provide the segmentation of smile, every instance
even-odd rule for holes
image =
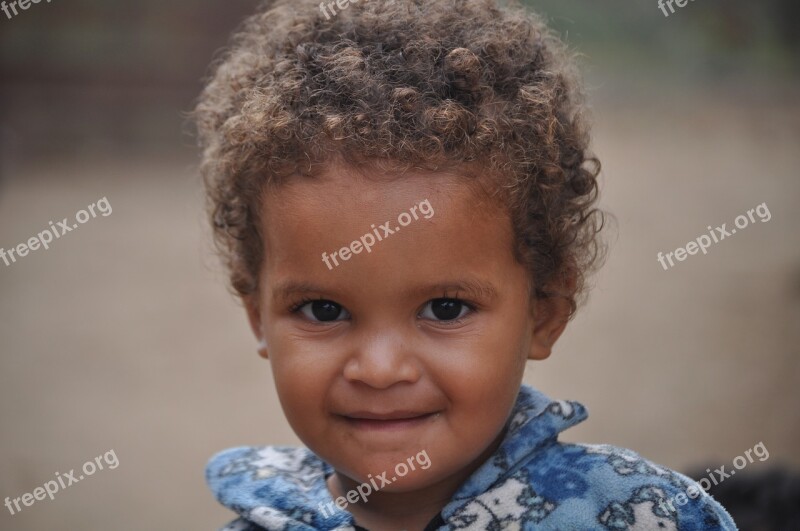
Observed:
[[[401,430],[413,428],[424,424],[438,414],[438,412],[425,413],[401,411],[397,411],[383,414],[371,412],[356,412],[345,415],[340,415],[348,424],[357,429],[369,431],[396,430]]]

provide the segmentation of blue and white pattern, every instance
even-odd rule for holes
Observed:
[[[680,505],[674,502],[678,494],[697,484],[683,475],[648,461],[632,451],[605,445],[565,444],[557,440],[559,433],[587,418],[586,409],[577,402],[554,401],[528,386],[522,386],[500,447],[456,492],[440,514],[444,523],[438,530],[497,531],[504,530],[573,531],[736,531],[736,526],[726,511],[704,492]],[[333,502],[324,479],[334,471],[329,465],[306,448],[268,447],[242,447],[225,451],[212,458],[206,472],[208,483],[219,501],[240,516],[221,531],[356,531],[356,524],[351,514],[340,510],[327,517],[319,508]],[[673,501],[674,512],[667,503]]]

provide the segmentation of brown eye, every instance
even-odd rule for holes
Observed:
[[[431,301],[426,305],[421,315],[423,317],[429,319],[443,321],[451,321],[462,317],[468,313],[469,309],[465,303],[457,299],[439,298]]]
[[[349,313],[340,305],[330,300],[316,300],[305,304],[298,309],[304,316],[313,321],[327,322],[340,320],[349,317]]]

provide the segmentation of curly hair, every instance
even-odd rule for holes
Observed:
[[[259,227],[262,191],[299,175],[312,177],[336,159],[356,167],[370,165],[383,169],[439,171],[473,167],[493,176],[496,193],[508,212],[514,232],[514,257],[530,271],[533,298],[564,297],[570,302],[572,316],[585,290],[585,278],[601,261],[605,247],[599,237],[605,214],[594,207],[600,163],[588,150],[589,136],[580,84],[567,48],[538,17],[514,1],[501,6],[497,0],[362,0],[329,17],[313,0],[270,0],[244,22],[216,64],[194,112],[203,154],[201,171],[205,179],[215,239],[235,292],[244,298],[256,291],[264,251]]]

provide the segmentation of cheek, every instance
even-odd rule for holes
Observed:
[[[498,378],[475,379],[461,386],[456,391],[457,395],[450,397],[458,404],[453,409],[453,415],[451,419],[455,431],[464,435],[466,439],[481,440],[487,445],[501,430],[514,403],[522,378],[522,371],[510,370],[498,375]]]
[[[491,440],[501,429],[516,398],[524,373],[529,342],[527,327],[524,321],[508,319],[503,326],[493,327],[493,331],[455,348],[447,358],[447,362],[435,368],[441,387],[449,397],[454,407],[452,420],[457,431],[476,437],[487,437]]]
[[[472,405],[484,404],[494,397],[515,394],[515,383],[521,380],[525,367],[529,342],[526,330],[523,323],[509,323],[508,326],[495,326],[490,333],[481,333],[475,337],[444,347],[449,351],[433,369],[437,374],[442,386],[448,394]]]
[[[336,368],[332,362],[332,356],[321,356],[318,345],[312,347],[287,335],[275,334],[270,340],[270,361],[277,392],[283,409],[288,421],[299,435],[312,432],[319,423],[318,415],[323,414],[325,402],[326,390],[334,376]]]

